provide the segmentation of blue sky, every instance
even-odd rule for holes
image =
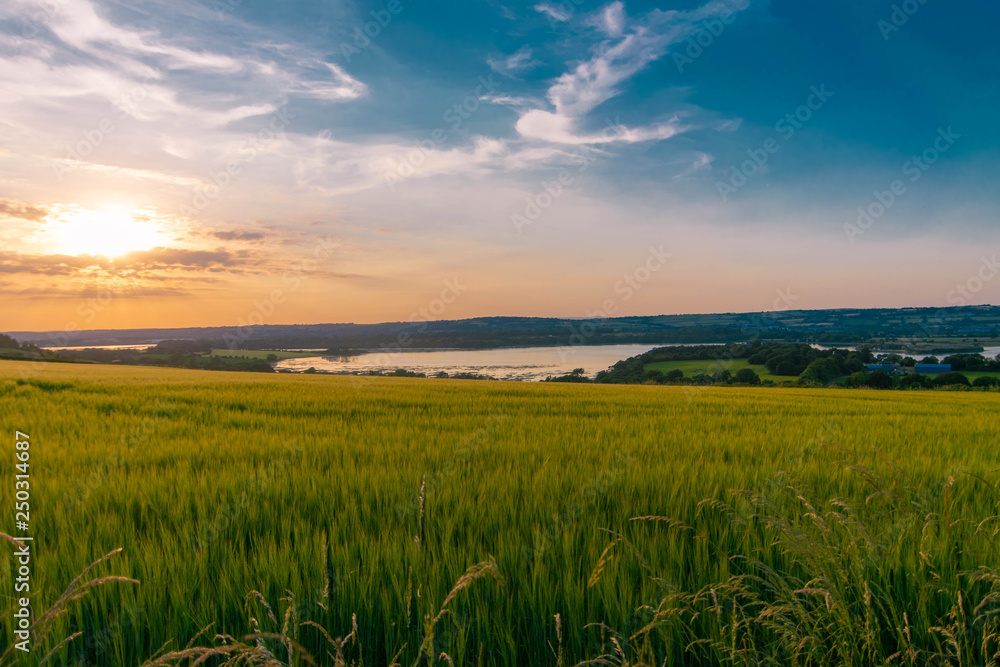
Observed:
[[[270,323],[399,320],[433,299],[448,279],[468,285],[441,316],[524,315],[582,316],[611,299],[618,314],[768,310],[779,292],[796,296],[779,307],[943,306],[997,249],[1000,55],[990,32],[1000,18],[1000,6],[987,0],[602,2],[273,2],[229,0],[123,3],[92,0],[12,1],[0,8],[0,137],[0,284],[13,328],[226,325],[257,312]],[[109,294],[99,316],[80,323],[81,302]],[[968,302],[996,303],[1000,282],[989,279]],[[641,270],[653,247],[672,257],[648,276]],[[615,285],[638,270],[643,279],[628,296]],[[279,291],[281,307],[259,306]],[[859,207],[871,214],[859,227]]]

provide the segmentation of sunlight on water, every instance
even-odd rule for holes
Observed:
[[[451,375],[458,373],[472,373],[492,376],[497,379],[510,380],[539,381],[547,377],[566,374],[577,368],[583,368],[586,374],[591,377],[619,361],[645,352],[659,346],[651,344],[543,347],[472,350],[382,352],[363,354],[349,358],[331,357],[309,357],[284,360],[275,365],[276,369],[301,372],[311,367],[319,371],[346,373],[362,373],[372,371],[392,371],[398,368],[430,375],[443,371]]]

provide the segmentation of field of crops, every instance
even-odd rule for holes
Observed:
[[[768,652],[777,664],[876,664],[844,656],[862,655],[926,665],[927,651],[963,652],[964,665],[995,649],[995,616],[987,616],[992,580],[974,581],[960,572],[997,564],[990,523],[976,534],[978,522],[995,514],[999,393],[575,385],[225,373],[156,368],[36,364],[22,380],[23,362],[0,362],[0,422],[7,444],[0,504],[12,508],[15,429],[30,434],[35,613],[46,608],[89,563],[118,546],[124,551],[94,572],[129,576],[141,582],[104,584],[68,606],[45,649],[77,630],[84,634],[58,650],[52,664],[138,665],[162,649],[183,650],[202,628],[214,624],[195,644],[220,646],[214,636],[283,631],[323,664],[343,664],[320,628],[345,641],[342,658],[349,664],[444,664],[485,665],[567,665],[606,654],[609,664],[756,664]],[[296,664],[291,641],[260,639],[282,664]],[[0,585],[4,611],[13,606],[13,567],[2,567]],[[13,620],[8,610],[0,623],[4,648],[11,643]],[[741,489],[764,494],[755,500],[731,492]],[[11,510],[0,530],[13,533]]]

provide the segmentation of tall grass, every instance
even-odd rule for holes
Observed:
[[[972,618],[991,582],[961,574],[995,561],[981,520],[995,514],[986,483],[996,465],[996,394],[843,392],[819,390],[544,385],[407,379],[209,374],[183,370],[52,365],[19,385],[17,362],[0,364],[0,421],[7,432],[28,431],[32,436],[33,530],[37,547],[33,584],[39,609],[99,555],[122,546],[119,572],[142,585],[94,590],[53,621],[52,637],[84,634],[58,650],[56,664],[138,665],[147,660],[179,661],[181,651],[266,646],[257,658],[288,663],[346,664],[569,665],[588,659],[726,664],[758,647],[781,663],[802,640],[800,664],[817,664],[845,634],[834,621],[863,620],[866,581],[873,601],[884,591],[904,611],[888,625],[852,636],[867,656],[890,657],[902,649],[894,638],[909,633],[917,650],[946,654],[950,612]],[[810,561],[785,538],[779,518],[811,540],[830,534],[824,560]],[[903,481],[873,498],[870,479],[840,463],[846,459],[865,468],[892,470]],[[500,580],[486,577],[448,599],[455,585],[476,563],[493,563]],[[764,631],[754,600],[789,606]],[[834,577],[843,540],[855,551],[840,565],[869,578]],[[830,619],[793,631],[828,603]],[[13,591],[10,568],[0,568],[0,592]],[[0,485],[0,503],[12,503],[13,484]],[[791,488],[799,489],[813,510],[801,512]],[[248,653],[208,654],[206,665]],[[288,612],[292,651],[282,640]],[[0,627],[10,637],[9,614]],[[273,624],[261,601],[275,610]]]
[[[751,554],[731,556],[734,574],[692,592],[677,589],[655,576],[665,589],[658,603],[641,608],[642,627],[620,628],[600,660],[608,664],[660,664],[683,653],[687,662],[728,665],[1000,665],[1000,573],[997,566],[997,516],[993,513],[977,523],[955,515],[953,501],[954,477],[932,492],[909,484],[902,470],[889,468],[893,477],[882,477],[863,466],[850,466],[869,486],[869,494],[855,503],[839,497],[822,500],[782,474],[762,492],[734,491],[734,504],[707,499],[701,506],[708,513],[760,538]],[[983,480],[974,486],[995,496],[996,489]],[[619,535],[611,546],[628,538]]]

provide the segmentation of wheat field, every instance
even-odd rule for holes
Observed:
[[[9,443],[0,494],[4,507],[13,507],[14,432],[31,436],[32,524],[36,547],[31,598],[37,613],[56,601],[73,578],[106,552],[123,551],[93,571],[135,579],[96,586],[58,617],[45,650],[80,632],[53,654],[51,664],[132,666],[160,656],[162,664],[190,664],[180,652],[188,646],[219,646],[259,631],[253,650],[274,641],[273,664],[359,664],[568,665],[596,658],[606,664],[842,664],[985,664],[994,653],[992,568],[997,556],[991,518],[995,515],[999,393],[569,385],[388,378],[246,374],[151,368],[0,362],[0,418]],[[13,567],[0,568],[4,647],[12,642]],[[13,535],[12,515],[0,528]]]

